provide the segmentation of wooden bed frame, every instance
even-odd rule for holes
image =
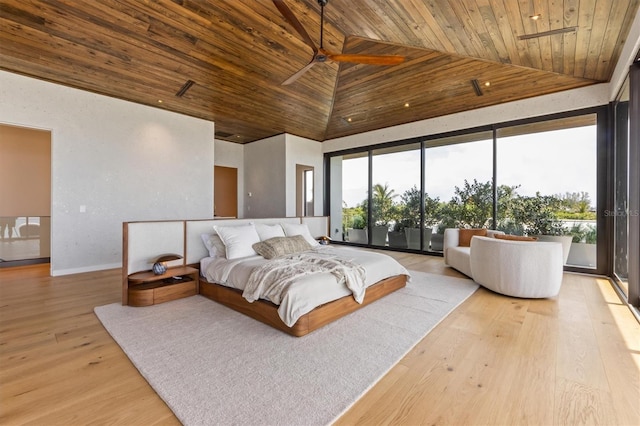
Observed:
[[[188,296],[198,293],[255,319],[294,336],[302,336],[377,300],[405,286],[407,277],[403,275],[388,278],[368,287],[362,304],[358,304],[350,295],[325,304],[304,315],[291,327],[283,323],[277,312],[278,306],[262,299],[251,304],[242,297],[241,291],[209,282],[201,276],[197,279],[180,285],[189,287],[188,291],[177,292],[178,285],[163,287],[158,280],[167,277],[163,275],[153,276],[149,269],[159,254],[170,253],[178,254],[182,259],[169,262],[170,269],[165,275],[170,276],[182,271],[181,275],[195,278],[197,271],[199,277],[200,259],[208,256],[208,252],[201,239],[202,233],[210,233],[214,225],[237,225],[251,222],[269,224],[283,223],[306,224],[314,237],[328,235],[329,225],[329,217],[290,217],[286,218],[242,219],[214,219],[123,222],[123,282],[122,303],[136,305],[135,300],[130,300],[129,293],[141,287],[135,287],[149,275],[154,283],[144,284],[152,287],[153,295],[151,304]],[[155,292],[168,294],[158,296],[156,301]]]
[[[282,331],[297,337],[303,336],[321,327],[363,307],[405,286],[407,278],[405,275],[398,275],[381,281],[367,288],[363,302],[360,304],[355,301],[352,294],[320,306],[300,317],[294,325],[290,327],[283,323],[277,311],[278,306],[268,301],[260,300],[250,303],[241,296],[243,291],[208,282],[201,276],[199,288],[199,293],[217,302]]]

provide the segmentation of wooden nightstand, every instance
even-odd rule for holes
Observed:
[[[195,268],[183,266],[169,268],[164,274],[156,275],[151,271],[147,271],[135,273],[128,276],[127,285],[128,305],[133,306],[147,306],[194,295],[198,293],[199,275],[199,271]]]

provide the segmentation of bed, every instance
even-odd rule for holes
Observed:
[[[209,254],[200,260],[201,281],[199,286],[201,294],[256,319],[295,336],[302,336],[384,296],[404,286],[409,274],[396,260],[385,254],[342,246],[319,245],[307,224],[286,223],[233,223],[214,225],[212,232],[201,235]]]
[[[175,251],[182,244],[184,257],[182,264],[198,268],[200,276],[198,292],[206,297],[291,335],[300,337],[371,303],[405,286],[409,276],[409,272],[393,258],[380,252],[359,249],[337,245],[320,246],[315,238],[327,234],[328,217],[309,218],[239,219],[213,220],[188,220],[183,222],[183,241],[174,243]],[[288,264],[299,265],[299,270],[310,271],[298,276],[279,275],[268,284],[256,279],[257,272],[271,277],[273,265],[279,265],[278,274],[285,273]],[[294,248],[271,250],[276,242],[289,246],[293,244]],[[147,228],[154,229],[153,236],[157,235],[160,224],[154,222]],[[143,266],[135,267],[136,259],[129,259],[128,263],[135,271]],[[251,233],[251,238],[236,235],[240,230]],[[155,237],[156,251],[158,243],[166,244],[165,239]],[[137,241],[144,237],[144,232],[137,231]],[[258,242],[260,254],[251,248]],[[173,221],[169,224],[176,230],[179,226]],[[139,241],[130,245],[139,250]],[[208,239],[216,235],[216,245]],[[253,233],[261,229],[257,237]],[[264,252],[264,244],[270,251]]]
[[[261,298],[250,303],[243,295],[249,276],[257,268],[274,261],[258,256],[245,257],[240,261],[206,258],[202,260],[200,288],[200,293],[216,301],[295,336],[302,336],[368,304],[396,290],[405,286],[408,274],[395,260],[383,254],[344,247],[329,247],[319,246],[315,250],[344,258],[354,258],[358,265],[364,265],[366,271],[365,290],[362,298],[358,301],[344,283],[338,281],[331,273],[323,272],[306,275],[295,280],[277,303]],[[285,255],[282,259],[290,259]]]

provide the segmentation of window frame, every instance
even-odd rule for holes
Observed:
[[[612,111],[611,104],[503,122],[452,131],[416,137],[325,153],[325,187],[324,212],[327,216],[330,212],[331,177],[330,162],[331,157],[367,152],[369,159],[368,181],[369,189],[369,205],[371,205],[372,167],[372,152],[381,149],[419,143],[423,152],[426,147],[434,146],[437,140],[448,138],[462,137],[475,133],[491,132],[493,136],[493,196],[494,228],[497,208],[497,187],[496,183],[497,161],[496,147],[498,130],[502,128],[531,124],[589,114],[596,114],[596,157],[596,175],[597,183],[596,206],[598,214],[596,223],[597,231],[597,263],[595,268],[572,266],[564,266],[565,271],[611,276],[612,265],[613,223],[602,214],[606,210],[612,210],[614,206],[613,188],[614,190],[613,173],[614,169],[613,136],[611,129]],[[375,246],[375,248],[399,251],[413,252],[428,255],[442,256],[442,254],[423,250],[419,251],[408,249]],[[422,179],[420,183],[421,192],[424,193],[424,155],[421,154],[420,164]],[[369,237],[369,242],[366,246],[374,248]],[[337,244],[350,244],[338,241]],[[371,216],[367,222],[371,225]]]

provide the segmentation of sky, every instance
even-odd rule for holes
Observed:
[[[588,192],[593,207],[596,199],[596,125],[577,128],[544,132],[498,139],[498,163],[497,175],[498,185],[521,186],[516,190],[519,195],[532,196],[538,191],[543,195],[563,194],[567,192]],[[472,183],[474,178],[481,182],[490,181],[492,174],[492,160],[491,141],[480,141],[426,149],[426,191],[432,198],[439,197],[441,201],[449,201],[453,195],[455,186],[463,187],[465,178]],[[388,184],[398,196],[415,185],[419,186],[419,152],[415,150],[373,157],[373,183]],[[367,157],[343,162],[343,199],[350,208],[360,203],[367,197]]]

